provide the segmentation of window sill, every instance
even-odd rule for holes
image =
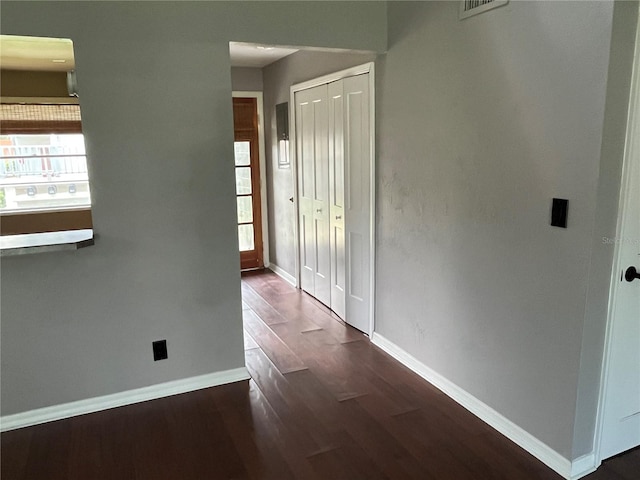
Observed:
[[[89,246],[94,245],[94,236],[92,228],[82,230],[74,230],[53,232],[26,234],[0,236],[0,255],[2,257],[58,251],[73,250]]]

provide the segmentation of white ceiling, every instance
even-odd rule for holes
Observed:
[[[254,44],[235,42],[230,42],[230,48],[231,66],[236,67],[245,67],[262,68],[278,60],[294,53],[298,51],[298,49],[282,47],[277,47],[268,45]]]

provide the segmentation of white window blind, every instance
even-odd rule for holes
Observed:
[[[0,104],[0,134],[31,134],[36,133],[49,134],[82,133],[80,110],[79,105],[71,104]]]

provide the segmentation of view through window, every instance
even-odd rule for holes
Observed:
[[[0,135],[1,160],[0,165],[0,210],[4,213],[14,213],[59,210],[81,207],[90,207],[91,203],[83,134],[23,134],[19,135]]]

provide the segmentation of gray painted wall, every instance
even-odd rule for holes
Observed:
[[[386,49],[386,5],[375,2],[254,2],[42,2],[2,2],[2,34],[62,37],[74,40],[84,131],[86,136],[93,200],[93,219],[98,238],[96,245],[85,250],[7,258],[2,260],[2,414],[5,415],[207,373],[244,366],[239,282],[232,143],[231,82],[228,41],[236,41],[379,50]],[[156,363],[152,362],[151,341],[167,338],[170,359]]]
[[[377,67],[378,189],[377,331],[571,459],[591,450],[606,305],[602,286],[607,286],[612,254],[598,243],[602,236],[614,232],[636,4],[598,3],[516,3],[459,23],[456,3],[393,2],[388,6],[390,50]],[[84,125],[87,137],[98,243],[81,251],[2,259],[2,415],[243,365],[232,168],[222,159],[231,157],[232,140],[228,40],[385,50],[385,4],[307,2],[299,3],[148,3],[108,4],[3,2],[2,33],[70,37],[75,41]],[[371,60],[373,56],[339,56],[303,51],[263,69],[267,120],[274,128],[273,106],[289,99],[289,85]],[[293,275],[294,259],[291,170],[277,170],[272,149],[275,132],[267,127],[271,258]],[[552,196],[570,198],[569,229],[561,230],[547,226]],[[169,339],[169,361],[151,363],[150,342],[159,338]]]
[[[370,53],[300,51],[263,68],[266,141],[267,176],[268,188],[267,194],[269,230],[270,262],[278,266],[291,275],[295,277],[295,262],[296,248],[294,238],[295,213],[294,206],[289,200],[294,194],[292,171],[290,168],[283,169],[278,167],[277,134],[276,130],[275,105],[290,101],[290,87],[295,84],[375,60],[376,54]]]
[[[601,2],[514,2],[488,13],[459,22],[457,2],[389,2],[389,51],[378,67],[377,289],[376,331],[392,341],[565,456],[572,458],[574,422],[597,195],[611,34],[613,4]],[[551,197],[569,198],[569,229],[552,228],[549,224]]]
[[[235,91],[262,91],[263,87],[262,68],[236,67],[231,67],[231,77],[232,89]]]

